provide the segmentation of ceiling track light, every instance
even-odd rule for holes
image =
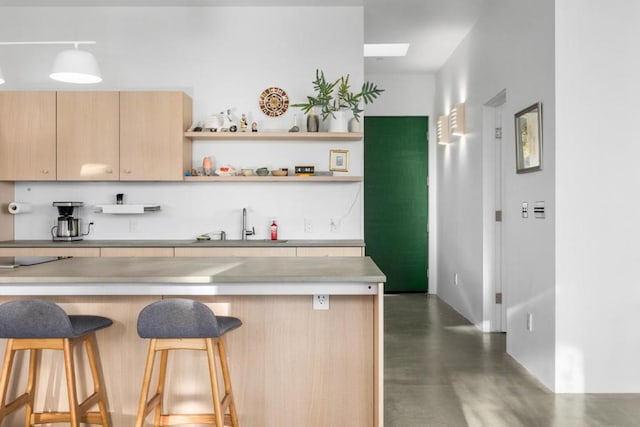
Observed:
[[[99,68],[94,55],[89,52],[77,49],[80,44],[96,44],[96,41],[28,41],[26,42],[0,42],[0,46],[19,45],[73,45],[74,49],[65,50],[59,53],[55,58],[50,76],[51,79],[63,82],[79,84],[92,84],[101,82],[102,80]],[[4,83],[4,79],[0,68],[0,84]]]

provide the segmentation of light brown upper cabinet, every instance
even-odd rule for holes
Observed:
[[[24,92],[0,91],[0,180],[9,181],[39,181],[56,180],[56,92]]]
[[[119,180],[119,92],[58,92],[57,97],[57,179],[72,181],[106,181]]]
[[[190,140],[184,137],[184,132],[191,125],[192,115],[192,99],[182,92],[120,92],[120,181],[182,181],[184,172],[191,169],[192,145]]]

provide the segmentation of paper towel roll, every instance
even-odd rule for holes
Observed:
[[[17,214],[28,213],[32,211],[32,205],[28,203],[15,202],[11,202],[8,206],[8,212],[11,214]]]

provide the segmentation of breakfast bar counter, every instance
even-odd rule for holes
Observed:
[[[306,426],[347,425],[355,427],[382,427],[383,285],[386,278],[369,257],[229,257],[97,258],[69,258],[27,267],[0,270],[0,302],[23,297],[38,297],[56,302],[70,314],[93,314],[111,317],[115,325],[97,333],[105,376],[110,411],[114,427],[133,426],[142,380],[147,342],[136,335],[137,315],[143,307],[164,297],[182,296],[206,303],[218,314],[235,316],[243,320],[243,326],[228,337],[228,357],[241,426]],[[208,382],[202,378],[207,362],[191,352],[180,352],[169,366],[169,379],[173,392],[166,403],[167,409],[179,412],[207,412],[210,408]],[[39,379],[40,403],[65,406],[65,389],[56,385],[61,372],[53,370]],[[329,295],[329,310],[313,310],[313,295]],[[8,426],[21,425],[22,413],[18,412]],[[45,366],[61,366],[44,362]]]

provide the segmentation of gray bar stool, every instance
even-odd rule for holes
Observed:
[[[8,338],[0,381],[0,426],[7,415],[25,406],[26,410],[25,426],[52,423],[69,423],[73,427],[79,427],[80,423],[98,424],[107,427],[111,426],[107,406],[103,375],[97,350],[96,331],[113,325],[111,319],[99,316],[87,315],[67,315],[63,309],[54,303],[47,301],[33,299],[12,301],[0,305],[0,338]],[[64,355],[64,364],[66,376],[69,412],[35,412],[35,401],[40,351],[45,349],[62,350]],[[25,392],[9,403],[5,403],[15,354],[21,350],[29,350],[29,363],[28,378]],[[94,384],[94,392],[82,402],[78,404],[75,370],[74,353],[76,346],[84,344]],[[98,406],[98,412],[89,412],[94,405]]]
[[[154,427],[180,424],[210,424],[220,427],[227,425],[235,427],[239,426],[223,340],[223,336],[228,332],[241,326],[242,322],[235,317],[216,316],[211,309],[202,303],[187,299],[174,298],[155,302],[145,307],[139,314],[137,327],[140,338],[151,338],[136,421],[136,427],[142,427],[147,416],[155,409]],[[195,350],[206,351],[209,369],[214,413],[208,414],[164,414],[163,405],[168,354],[169,350]],[[149,392],[156,352],[160,352],[160,365],[157,388],[153,396],[149,399]],[[224,394],[221,399],[218,383],[215,352],[214,348],[217,348],[224,386]]]

